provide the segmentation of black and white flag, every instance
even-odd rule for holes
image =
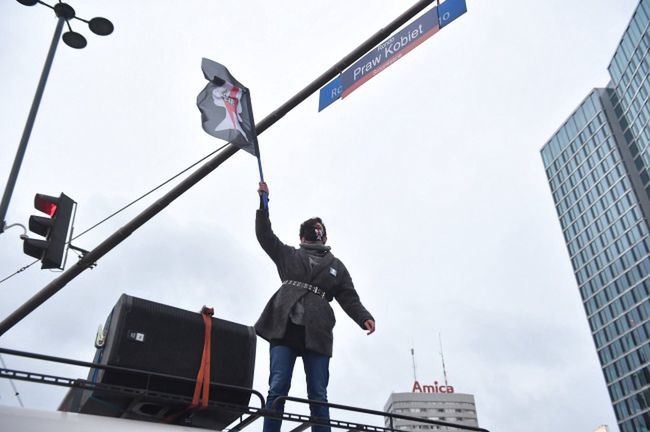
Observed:
[[[197,105],[201,113],[203,129],[209,134],[217,138],[225,140],[239,148],[257,156],[257,139],[249,90],[238,82],[223,65],[203,57],[202,64],[202,70],[205,77],[209,82],[197,97]]]

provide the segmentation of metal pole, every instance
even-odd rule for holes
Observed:
[[[64,17],[58,17],[57,25],[54,34],[47,56],[35,95],[32,104],[10,174],[0,205],[0,233],[4,232],[6,224],[5,218],[9,204],[27,146],[39,107],[55,54],[65,21]]]
[[[60,290],[70,281],[97,261],[182,194],[205,177],[222,163],[236,153],[240,149],[230,145],[202,166],[162,197],[80,259],[74,266],[65,271],[17,309],[8,317],[0,323],[0,336]],[[376,33],[335,65],[261,121],[256,126],[257,135],[262,133],[292,109],[307,98],[395,31],[435,0],[421,0],[414,5],[387,26]]]

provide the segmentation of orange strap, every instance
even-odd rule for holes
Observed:
[[[191,404],[174,414],[170,415],[165,418],[165,423],[172,423],[187,412],[199,406],[199,397],[201,394],[201,405],[199,409],[205,409],[208,405],[209,398],[210,376],[211,350],[212,317],[214,312],[213,308],[209,308],[203,305],[201,312],[204,323],[205,332],[204,337],[204,345],[200,367],[197,375],[193,399]]]
[[[200,401],[201,406],[200,409],[204,409],[208,407],[211,371],[211,346],[212,324],[212,317],[214,313],[214,309],[203,306],[201,312],[205,327],[204,342],[201,364],[197,375],[195,389],[191,406],[193,408],[198,406]]]

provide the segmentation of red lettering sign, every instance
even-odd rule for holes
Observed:
[[[448,386],[443,385],[439,386],[437,381],[434,381],[433,385],[421,385],[417,380],[413,382],[412,392],[433,393],[454,393],[454,387],[447,385]]]

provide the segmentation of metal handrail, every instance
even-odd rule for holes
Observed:
[[[326,406],[330,408],[381,416],[393,419],[397,419],[413,421],[433,425],[451,427],[480,432],[489,432],[487,429],[466,425],[422,418],[386,412],[350,406],[328,402],[311,400],[307,399],[288,396],[280,396],[273,401],[271,409],[272,410],[277,412],[277,406],[285,401],[289,401],[309,404],[314,405]],[[325,423],[316,423],[320,425]],[[396,430],[391,427],[390,430]]]
[[[254,389],[212,382],[210,386],[245,392],[257,396],[261,403],[260,408],[209,400],[208,406],[214,408],[222,408],[243,414],[248,414],[247,418],[241,420],[228,430],[233,431],[240,431],[261,417],[292,421],[302,423],[290,432],[300,432],[312,425],[326,426],[362,432],[403,432],[394,428],[393,420],[398,419],[433,425],[479,432],[490,432],[483,428],[409,416],[333,403],[286,396],[280,396],[275,400],[270,408],[265,408],[266,404],[263,395]],[[90,390],[98,390],[115,393],[144,396],[191,405],[191,398],[184,396],[135,387],[127,387],[111,384],[91,382],[83,379],[74,379],[0,368],[0,378],[6,378]],[[333,419],[323,419],[300,414],[277,411],[278,404],[286,401],[325,406],[335,409],[379,416],[389,419],[390,425],[385,427],[354,423]],[[194,383],[193,379],[166,374],[117,366],[105,365],[34,353],[26,352],[4,348],[0,348],[0,353],[11,355],[79,366],[110,370],[170,379]]]
[[[107,365],[64,358],[3,348],[0,347],[0,354],[4,354],[17,356],[72,365],[113,371],[124,372],[151,377],[172,379],[189,383],[196,383],[195,379],[167,374],[130,368],[119,366]],[[235,390],[255,395],[260,401],[260,408],[265,407],[265,400],[262,394],[256,390],[245,387],[219,383],[211,381],[209,385],[226,390]]]

